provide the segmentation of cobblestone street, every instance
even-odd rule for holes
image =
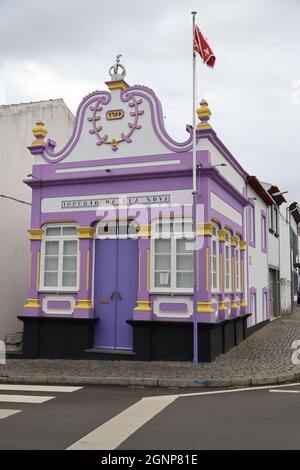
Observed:
[[[291,348],[293,341],[300,340],[300,322],[297,317],[289,317],[273,321],[227,353],[218,357],[213,363],[199,364],[196,368],[192,363],[184,362],[146,362],[124,361],[74,360],[30,360],[14,359],[8,360],[6,365],[0,366],[0,381],[10,380],[14,379],[20,382],[29,378],[38,380],[42,382],[61,382],[104,383],[126,385],[144,385],[195,386],[208,385],[215,386],[219,384],[228,385],[250,385],[291,380],[291,374],[294,374],[293,380],[300,378],[300,365],[293,365],[291,360],[292,352]]]

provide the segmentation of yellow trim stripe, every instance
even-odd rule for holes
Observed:
[[[197,259],[196,257],[197,263],[197,289],[200,289],[200,256],[198,251],[197,253]]]
[[[89,281],[90,265],[90,250],[88,249],[86,253],[86,290],[90,289],[89,288]]]
[[[220,290],[222,293],[223,289],[223,256],[221,252],[220,255],[220,261],[219,259],[220,267],[219,271],[220,281]]]
[[[209,250],[207,246],[206,248],[206,289],[208,292],[209,288]]]
[[[36,267],[36,288],[38,291],[39,287],[40,270],[40,251],[37,252]]]
[[[140,274],[141,273],[140,266],[141,254],[139,250],[138,261],[138,291],[140,291],[140,287],[141,283]]]
[[[150,288],[150,251],[151,250],[147,249],[147,256],[146,263],[147,261],[146,270],[146,282],[147,290],[151,289]]]
[[[233,255],[231,259],[232,276],[232,290],[234,293],[235,289],[235,266],[234,262],[235,260]]]
[[[241,277],[242,291],[244,294],[244,260],[241,260]]]

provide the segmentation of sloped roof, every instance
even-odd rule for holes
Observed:
[[[269,194],[268,192],[257,178],[257,177],[253,175],[248,177],[247,181],[250,186],[263,201],[269,206],[273,204],[273,200]]]

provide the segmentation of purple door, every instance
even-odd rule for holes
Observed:
[[[137,240],[125,239],[114,239],[112,240],[96,240],[95,257],[95,290],[94,294],[95,308],[95,314],[99,319],[95,326],[94,341],[94,347],[116,349],[132,349],[132,327],[125,321],[132,318],[133,310],[136,304],[138,283],[138,251]]]

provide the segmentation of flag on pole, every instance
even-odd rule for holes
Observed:
[[[213,68],[215,63],[216,58],[211,48],[202,34],[197,25],[196,25],[194,29],[194,44],[193,48],[194,52],[198,52],[201,57],[204,63],[211,68]]]

